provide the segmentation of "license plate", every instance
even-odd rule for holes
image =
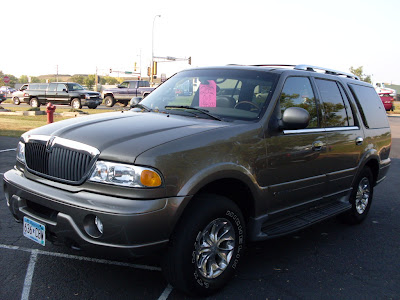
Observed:
[[[23,235],[37,243],[41,244],[41,245],[45,246],[45,225],[44,225],[25,216],[24,215],[23,226]]]

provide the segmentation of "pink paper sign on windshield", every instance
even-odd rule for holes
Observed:
[[[216,85],[215,81],[211,80],[208,81],[209,85],[204,84],[200,84],[199,99],[199,106],[202,107],[216,107]]]

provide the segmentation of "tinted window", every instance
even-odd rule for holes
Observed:
[[[44,90],[46,90],[48,86],[48,84],[40,84],[39,87],[39,89]]]
[[[325,127],[334,127],[347,126],[349,125],[346,111],[344,103],[338,86],[336,82],[328,80],[316,79],[316,83],[322,99],[323,103],[322,103],[325,119]]]
[[[343,87],[339,82],[338,84],[342,97],[344,101],[347,114],[348,118],[349,126],[354,126],[355,124],[355,119],[353,115],[352,109],[349,103],[348,97],[346,93],[343,88]]]
[[[280,104],[281,116],[285,110],[290,107],[300,107],[308,111],[310,115],[310,120],[309,124],[307,128],[314,128],[319,127],[318,122],[318,117],[316,101],[314,95],[309,79],[305,77],[289,77],[286,81],[280,97]]]
[[[369,128],[378,128],[389,127],[387,118],[386,113],[381,100],[377,94],[373,87],[350,84],[349,86],[354,96],[365,126]]]
[[[149,87],[149,85],[150,87],[149,82],[145,81],[140,81],[139,83],[139,87]]]
[[[53,83],[49,84],[48,92],[49,91],[56,91],[57,85],[56,83]]]
[[[66,90],[66,88],[65,84],[57,84],[57,91],[60,92],[62,92],[65,88]]]
[[[39,88],[39,84],[30,84],[29,89],[32,90],[37,90]]]
[[[124,82],[119,85],[121,88],[128,88],[129,82]]]

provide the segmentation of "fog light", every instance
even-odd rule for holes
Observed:
[[[90,237],[95,238],[99,238],[103,235],[104,227],[103,223],[100,219],[100,218],[95,215],[91,214],[87,215],[86,215],[83,221],[84,228],[86,232]]]
[[[94,222],[98,230],[102,235],[103,233],[103,224],[100,219],[96,216],[94,220]]]

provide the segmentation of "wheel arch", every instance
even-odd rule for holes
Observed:
[[[188,195],[180,204],[172,224],[171,225],[171,232],[173,232],[185,214],[185,212],[190,210],[190,207],[201,200],[195,196],[202,194],[215,194],[228,198],[238,206],[242,213],[246,223],[250,220],[250,218],[255,216],[260,209],[257,205],[256,200],[258,196],[258,192],[256,185],[254,184],[255,180],[246,174],[243,173],[236,170],[228,175],[222,171],[211,174],[204,172],[201,177],[201,179],[196,178],[196,184],[187,184],[190,188],[182,188],[180,194]]]

